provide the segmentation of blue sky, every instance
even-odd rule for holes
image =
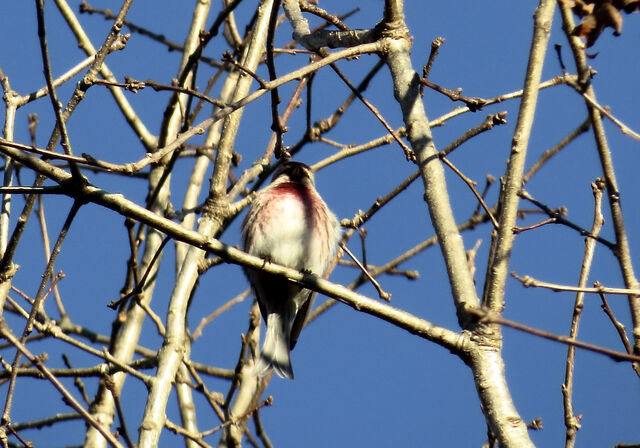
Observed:
[[[339,304],[304,330],[292,357],[296,380],[273,379],[266,393],[274,396],[274,405],[262,411],[262,419],[274,446],[480,446],[486,441],[486,427],[469,369],[454,354],[386,323]],[[536,2],[493,1],[426,2],[406,0],[407,22],[414,39],[412,59],[418,72],[426,61],[431,40],[446,37],[429,79],[447,88],[462,88],[465,95],[487,98],[522,89]],[[123,283],[128,246],[122,217],[94,205],[83,206],[55,267],[67,274],[59,287],[73,321],[108,335],[115,314],[105,304],[117,297]],[[629,365],[578,350],[574,398],[576,413],[584,415],[577,445],[591,447],[640,442],[640,396],[638,380]],[[527,421],[542,417],[545,429],[530,434],[538,446],[560,446],[564,439],[561,388],[567,347],[505,328],[503,349],[507,378],[518,412]],[[415,169],[394,144],[334,164],[316,174],[318,189],[340,219],[349,218],[394,187]],[[597,72],[593,82],[599,102],[635,131],[640,131],[637,106],[640,100],[639,19],[627,15],[620,38],[606,30],[590,52],[599,54],[589,62]],[[588,229],[594,210],[589,183],[602,174],[591,134],[583,134],[547,165],[525,187],[533,196],[551,207],[567,206],[569,219]],[[145,151],[114,107],[113,100],[105,89],[95,86],[68,123],[74,151],[116,162],[138,161]],[[482,186],[487,175],[503,176],[517,116],[518,101],[509,101],[458,117],[433,131],[437,148],[442,148],[490,114],[506,110],[508,123],[473,139],[449,156],[454,164]],[[546,281],[576,284],[585,240],[577,233],[558,224],[519,234],[515,242],[510,270]],[[454,330],[458,329],[442,258],[435,246],[399,266],[421,273],[415,282],[394,275],[379,278],[384,289],[392,293],[392,305]],[[367,224],[367,256],[370,264],[383,264],[433,235],[419,180]],[[44,85],[33,2],[5,2],[0,17],[0,66],[20,95]],[[582,98],[567,86],[542,91],[530,143],[527,167],[587,117]],[[512,279],[507,282],[505,318],[560,334],[568,333],[574,295],[525,288]],[[606,120],[605,125],[617,173],[632,255],[638,261],[640,219],[638,174],[640,145]],[[106,61],[117,76],[168,83],[176,74],[180,55],[134,33],[125,51],[113,54]],[[192,359],[228,368],[235,366],[241,333],[247,330],[248,299],[217,319],[193,345]],[[189,312],[191,330],[206,315],[248,286],[238,266],[222,265],[202,277]],[[181,43],[188,28],[193,2],[139,0],[133,4],[128,19]],[[235,150],[243,155],[239,174],[263,152],[271,133],[269,102],[266,96],[247,107]],[[13,422],[49,416],[65,407],[49,384],[38,380],[20,379],[12,415]],[[53,74],[61,73],[85,58],[51,1],[45,3]],[[33,296],[44,265],[37,221],[32,219],[15,261],[22,266],[13,284]],[[386,134],[380,123],[357,102],[327,138],[345,144],[363,143]],[[598,296],[586,296],[580,339],[618,350],[623,349],[612,326],[600,309]],[[328,69],[314,79],[313,120],[324,118],[335,110],[349,91]],[[321,7],[340,14],[360,5],[361,11],[346,22],[353,28],[372,27],[380,19],[383,1],[324,0]],[[385,68],[364,94],[395,128],[403,125]],[[37,446],[72,446],[82,442],[84,425],[76,422],[24,433]],[[168,95],[147,90],[127,96],[152,133],[157,134]],[[20,110],[14,140],[28,144],[27,113],[39,113],[38,146],[44,146],[52,128],[51,105],[45,98]],[[147,188],[142,180],[91,174],[92,183],[143,204]],[[614,256],[605,246],[597,247],[591,278],[609,286],[623,286]],[[450,171],[447,180],[456,219],[463,223],[477,206],[470,190]],[[556,14],[542,80],[562,75],[553,44],[562,43],[565,62],[572,71],[571,55]],[[163,316],[175,277],[173,256],[169,250],[162,263],[153,308]],[[476,260],[476,279],[481,292],[491,232],[486,224],[463,235],[467,249],[482,239]],[[69,353],[75,366],[92,366],[100,361],[59,344],[32,343],[31,350],[48,352],[50,366],[61,367],[60,353]],[[138,381],[127,380],[124,401],[134,435],[144,407],[145,388]],[[55,236],[72,202],[68,198],[46,197],[49,233]],[[426,89],[426,113],[431,120],[460,105]],[[356,83],[377,60],[373,55],[338,64]],[[79,16],[96,46],[103,41],[110,24],[97,16]],[[183,160],[176,165],[171,196],[179,207],[191,167]],[[313,164],[337,150],[319,142],[306,148],[298,159]],[[292,118],[284,143],[295,144],[305,130],[303,107]],[[610,296],[609,301],[619,320],[631,329],[626,298]],[[306,64],[307,55],[279,56],[278,73]],[[204,430],[219,423],[200,397],[199,426]],[[156,350],[162,341],[147,323],[140,343]],[[330,279],[346,285],[358,275],[349,268],[338,268]],[[229,244],[239,243],[239,222],[235,222],[220,239]],[[243,2],[237,15],[242,28],[255,2]],[[228,382],[207,378],[208,389],[226,393]],[[602,237],[613,239],[611,220],[606,206]],[[205,54],[219,59],[225,48],[215,40]],[[276,44],[290,41],[290,29],[285,24],[278,32]],[[78,77],[57,91],[66,103]],[[118,2],[95,1],[92,6],[117,10]],[[179,421],[173,396],[167,414],[172,420]],[[160,446],[172,446],[178,439],[166,433]],[[7,317],[15,332],[21,332],[22,320]],[[497,182],[487,195],[490,205],[497,199]],[[365,285],[359,292],[375,298],[375,289]],[[358,238],[348,244],[353,252],[361,253]],[[532,224],[543,218],[532,214],[521,223]],[[202,86],[211,71],[205,67],[199,74]],[[96,389],[94,380],[86,380],[90,397]],[[284,86],[280,96],[287,98],[294,86]],[[55,318],[54,302],[48,301],[46,310]],[[21,182],[28,185],[33,178],[25,171]],[[1,353],[6,360],[14,359],[10,352]]]

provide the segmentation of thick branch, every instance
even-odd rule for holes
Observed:
[[[617,248],[616,255],[625,284],[628,289],[639,289],[640,283],[635,274],[631,256],[628,237],[626,232],[619,190],[611,153],[607,140],[600,111],[595,107],[593,103],[585,99],[585,103],[593,126],[593,131],[607,189],[608,198],[616,239]],[[588,83],[590,72],[586,59],[586,55],[579,38],[571,35],[574,28],[572,12],[569,6],[563,2],[559,3],[563,19],[563,28],[570,42],[579,75],[578,79],[583,80],[584,94],[595,101],[596,97],[592,84]],[[638,295],[629,295],[628,300],[633,324],[634,346],[634,352],[640,355],[640,299]]]

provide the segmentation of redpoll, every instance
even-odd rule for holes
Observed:
[[[313,173],[307,165],[296,162],[285,162],[274,173],[271,184],[259,192],[251,206],[242,228],[244,251],[263,258],[268,261],[320,276],[327,267],[340,237],[340,228],[337,220],[315,189]],[[245,269],[246,274],[255,292],[267,329],[260,357],[256,365],[256,373],[263,376],[273,367],[280,377],[294,378],[290,358],[290,351],[294,346],[307,314],[312,291],[281,278],[257,270]]]

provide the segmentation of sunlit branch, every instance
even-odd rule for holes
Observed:
[[[607,287],[600,285],[596,287],[587,287],[564,285],[537,280],[529,276],[520,276],[514,273],[511,273],[512,276],[521,282],[524,287],[531,287],[548,289],[555,292],[575,292],[599,294],[630,295],[640,295],[640,290],[623,288]]]

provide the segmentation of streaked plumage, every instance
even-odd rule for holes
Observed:
[[[268,261],[321,276],[332,256],[340,236],[340,229],[336,217],[328,208],[315,189],[313,175],[308,166],[298,162],[284,162],[275,173],[271,184],[259,192],[251,206],[243,225],[243,245],[246,252],[264,258]],[[290,350],[294,346],[308,310],[308,300],[312,292],[280,278],[255,270],[245,269],[246,274],[254,289],[267,329],[260,357],[256,366],[256,373],[263,376],[272,366],[281,377],[293,378],[290,356]]]

